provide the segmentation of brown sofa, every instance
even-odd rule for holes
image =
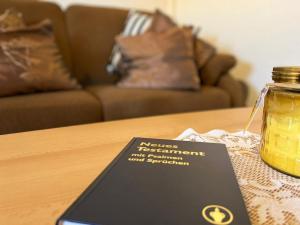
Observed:
[[[53,22],[56,39],[66,64],[72,73],[83,86],[83,90],[49,92],[45,93],[39,93],[0,98],[0,134],[3,134],[40,129],[111,120],[162,114],[243,106],[246,98],[246,89],[244,85],[234,79],[228,74],[220,74],[212,85],[203,85],[199,91],[157,90],[135,89],[122,89],[115,86],[115,77],[107,75],[105,67],[114,43],[114,38],[122,29],[128,10],[108,8],[79,6],[71,6],[64,12],[56,4],[44,2],[9,1],[1,0],[0,5],[0,13],[8,8],[13,7],[22,12],[27,23],[33,23],[49,17]],[[218,66],[211,62],[208,66],[214,68]],[[207,67],[205,71],[212,71]]]

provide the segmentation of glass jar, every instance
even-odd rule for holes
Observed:
[[[263,113],[262,140],[260,154],[263,160],[272,167],[285,173],[298,177],[300,177],[300,67],[273,67],[272,78],[275,84],[270,84],[268,91],[265,97],[265,101]]]

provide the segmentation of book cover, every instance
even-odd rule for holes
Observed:
[[[181,225],[186,224],[190,225],[209,224],[223,225],[232,224],[246,225],[250,223],[244,203],[225,145],[221,144],[142,138],[134,138],[102,173],[56,222],[60,225],[77,225],[81,224],[98,225]]]

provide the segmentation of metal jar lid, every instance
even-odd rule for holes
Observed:
[[[274,67],[273,70],[272,75],[272,79],[274,82],[283,83],[300,83],[300,66],[293,66],[291,67]]]

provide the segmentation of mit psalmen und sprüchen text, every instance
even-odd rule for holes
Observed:
[[[190,163],[187,158],[188,156],[199,157],[204,157],[205,153],[201,151],[192,151],[179,149],[178,145],[159,144],[155,143],[147,142],[141,142],[137,147],[137,152],[133,153],[129,156],[128,161],[135,162],[155,164],[171,165],[182,166],[190,166]]]

